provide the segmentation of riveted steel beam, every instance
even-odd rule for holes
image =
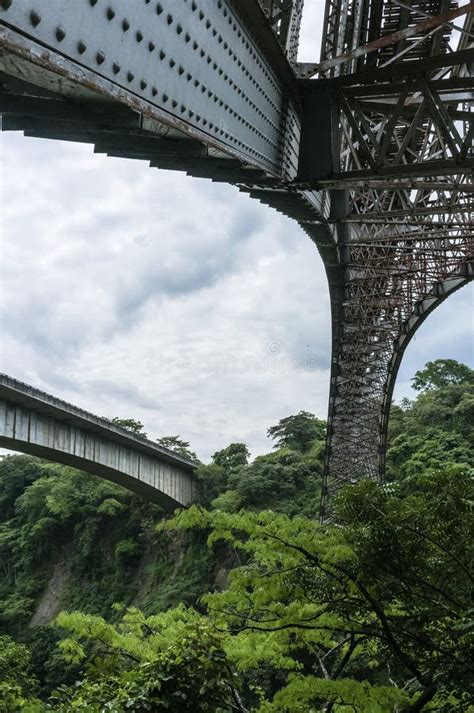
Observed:
[[[270,27],[256,29],[244,23],[230,0],[197,0],[190,2],[167,0],[137,3],[132,10],[128,0],[65,3],[60,0],[14,1],[0,8],[0,45],[3,49],[0,68],[6,75],[17,76],[35,85],[48,72],[48,89],[54,82],[54,76],[58,77],[54,90],[61,94],[63,77],[69,93],[81,87],[119,105],[144,110],[163,124],[224,150],[235,157],[270,173],[284,177],[296,169],[296,159],[290,155],[294,148],[291,141],[286,141],[290,104],[283,90],[292,77],[290,66],[280,50],[279,62],[261,51],[261,46],[279,45]]]

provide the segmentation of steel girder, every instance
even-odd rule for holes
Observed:
[[[109,100],[138,109],[146,119],[202,141],[227,155],[275,175],[288,178],[296,172],[295,142],[291,136],[294,109],[285,89],[294,78],[280,43],[290,44],[297,35],[300,2],[290,3],[292,12],[286,12],[290,22],[275,19],[273,30],[268,23],[263,8],[255,1],[207,0],[179,1],[171,0],[136,2],[131,9],[129,0],[80,0],[68,3],[57,0],[3,0],[0,6],[2,61],[3,72],[59,94],[81,99]]]
[[[297,63],[297,55],[304,0],[261,0],[261,4],[266,14],[270,24],[277,36],[290,62]]]
[[[327,82],[306,82],[304,91],[315,96],[306,101],[323,102],[336,113],[338,144],[331,163],[326,166],[310,165],[303,159],[300,165],[300,175],[311,188],[378,189],[381,182],[391,189],[410,191],[414,178],[423,178],[425,187],[428,192],[434,178],[448,190],[457,185],[455,176],[468,175],[474,168],[473,142],[474,138],[473,116],[474,76],[468,71],[462,55],[458,63],[442,69],[438,67],[430,72],[420,71],[416,62],[405,67],[405,82],[394,81],[381,70],[373,74],[369,84],[361,78],[360,83],[347,85],[330,83],[330,95]]]
[[[458,5],[457,0],[418,0],[414,3],[409,0],[326,0],[321,53],[321,61],[326,66],[322,72],[325,77],[336,77],[355,74],[369,68],[387,66],[395,62],[418,60],[446,53],[452,30],[459,29],[457,25],[447,21],[434,28],[417,33],[416,28],[420,21],[432,18],[456,9]],[[360,50],[368,46],[372,47],[370,51]],[[460,31],[470,33],[464,26]],[[416,36],[410,36],[410,30],[415,32]],[[310,66],[305,66],[304,70],[308,72]],[[338,59],[345,55],[344,61]],[[389,40],[393,36],[394,42]]]

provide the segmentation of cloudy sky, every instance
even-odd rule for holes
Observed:
[[[15,133],[0,136],[2,165],[0,210],[1,370],[100,415],[140,418],[150,437],[180,433],[204,459],[231,441],[246,441],[254,455],[269,449],[265,430],[284,416],[305,409],[326,417],[330,339],[329,303],[324,271],[316,248],[297,226],[231,187],[148,168],[146,163],[94,156],[91,147],[26,138]],[[410,394],[409,379],[428,360],[447,356],[472,363],[472,324],[473,286],[454,294],[425,324],[407,351],[398,382],[397,398]],[[301,60],[312,61],[323,4],[310,2],[305,20]]]

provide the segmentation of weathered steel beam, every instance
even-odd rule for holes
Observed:
[[[239,13],[231,0],[220,0],[217,4],[208,0],[190,3],[163,0],[159,3],[138,3],[131,13],[129,0],[114,0],[113,5],[86,2],[66,4],[59,0],[37,2],[26,0],[22,2],[4,3],[0,8],[0,69],[3,73],[55,92],[90,101],[106,100],[131,109],[166,127],[225,151],[231,156],[283,178],[297,168],[292,141],[284,139],[296,115],[295,107],[284,97],[294,79],[289,62],[268,23],[250,27],[245,20],[245,7]],[[265,16],[254,1],[251,8]]]
[[[323,73],[329,69],[344,64],[350,63],[355,59],[376,51],[384,47],[397,44],[414,35],[422,33],[434,28],[438,28],[446,24],[450,25],[451,20],[474,11],[474,1],[458,7],[452,8],[436,16],[430,16],[424,19],[413,26],[406,26],[399,30],[389,35],[385,35],[374,40],[365,45],[357,47],[335,57],[328,58],[318,63],[312,64],[299,64],[298,76],[302,78],[308,78],[313,76],[318,73]]]
[[[395,79],[405,80],[417,75],[422,76],[444,68],[456,67],[473,62],[474,51],[471,47],[447,54],[441,53],[437,55],[388,65],[382,68],[377,67],[349,74],[333,77],[329,79],[301,79],[297,82],[302,89],[316,89],[323,86],[328,86],[330,81],[332,87],[366,86],[371,84],[386,83]]]

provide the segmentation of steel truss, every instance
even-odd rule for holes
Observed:
[[[304,0],[261,0],[261,4],[272,28],[276,34],[290,62],[296,64]]]
[[[474,51],[472,41],[472,13],[466,17],[455,52],[447,52],[452,27],[444,25],[409,45],[406,41],[330,68],[331,80],[306,82],[306,91],[326,93],[337,141],[333,141],[331,161],[323,163],[323,171],[305,165],[306,185],[344,193],[345,207],[330,219],[339,233],[339,262],[344,275],[333,348],[329,420],[322,516],[330,517],[329,499],[345,484],[366,477],[381,480],[384,474],[388,416],[395,380],[403,352],[420,323],[447,296],[473,278],[474,242],[474,208],[472,175],[474,167]],[[345,21],[344,0],[328,2],[329,17],[324,60],[375,39],[370,27],[379,26],[380,36],[414,25],[421,18],[456,7],[456,3],[417,3],[412,6],[402,2],[350,3],[351,33],[341,45],[340,23]],[[339,23],[339,45],[334,45],[332,26]]]

